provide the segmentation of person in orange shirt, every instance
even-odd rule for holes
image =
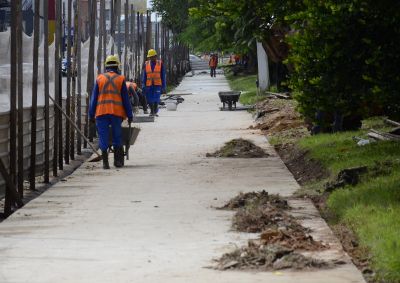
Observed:
[[[210,60],[209,61],[210,73],[211,77],[216,77],[216,69],[218,65],[218,56],[215,54],[211,54]]]

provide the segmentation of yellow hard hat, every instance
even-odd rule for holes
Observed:
[[[114,55],[111,55],[107,57],[105,62],[105,66],[108,67],[118,67],[120,66],[120,62],[118,56]]]
[[[148,51],[147,58],[153,57],[158,55],[157,54],[156,50],[152,49],[151,49]]]

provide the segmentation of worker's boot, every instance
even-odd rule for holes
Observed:
[[[108,157],[108,152],[106,151],[102,151],[102,157],[103,165],[103,169],[110,169]]]
[[[119,168],[124,166],[124,151],[122,147],[116,147],[114,150],[114,166],[118,168]]]

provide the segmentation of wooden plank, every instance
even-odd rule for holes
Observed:
[[[393,126],[400,127],[400,123],[389,119],[385,119],[384,121],[388,124],[392,125]]]

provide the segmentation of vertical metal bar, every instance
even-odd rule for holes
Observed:
[[[72,88],[70,104],[70,116],[73,122],[76,123],[76,85],[77,71],[76,73],[77,66],[76,62],[77,58],[77,46],[79,43],[77,33],[80,28],[78,25],[77,11],[79,2],[76,0],[74,2],[74,31],[73,36],[74,38],[72,58],[73,58],[72,67]],[[75,160],[75,128],[67,121],[70,126],[70,139],[66,141],[70,144],[70,148],[69,157],[71,160]]]
[[[150,11],[147,11],[147,16],[146,35],[146,50],[148,50],[152,48],[152,30],[151,15]]]
[[[115,1],[117,0],[109,0],[111,1],[110,12],[111,22],[111,26],[110,35],[113,40],[113,45],[111,47],[111,54],[114,54],[114,50],[115,32]]]
[[[119,60],[121,61],[122,50],[121,41],[121,0],[117,0],[117,26],[118,34],[117,47]]]
[[[34,25],[33,51],[33,65],[32,88],[31,125],[31,145],[30,164],[30,168],[29,181],[31,190],[35,190],[36,164],[36,146],[37,140],[36,136],[37,122],[37,99],[38,77],[38,58],[40,30],[40,19],[39,15],[40,11],[40,0],[35,0]]]
[[[135,79],[135,55],[134,50],[135,34],[135,23],[136,19],[135,15],[136,15],[134,10],[133,5],[131,5],[130,12],[131,16],[130,17],[130,54],[131,73],[132,79]]]
[[[104,12],[103,13],[101,24],[102,27],[101,28],[103,35],[102,34],[103,42],[103,51],[101,63],[102,62],[103,64],[106,59],[107,55],[107,46],[108,38],[106,26],[106,7],[105,0],[101,0],[100,4],[101,4],[100,10]]]
[[[136,68],[136,81],[140,83],[140,73],[141,69],[140,62],[140,53],[141,55],[140,48],[140,16],[139,12],[137,12],[136,17],[136,45],[135,52],[136,56],[135,60],[136,60],[135,64]]]
[[[144,24],[144,15],[142,14],[140,14],[140,18],[141,34],[141,38],[140,38],[142,43],[141,45],[143,56],[143,62],[140,63],[143,64],[146,59],[146,40]]]
[[[17,85],[17,43],[17,13],[18,5],[17,1],[11,1],[11,47],[10,70],[11,74],[10,83],[10,149],[9,158],[10,176],[12,181],[15,181],[16,171],[16,121],[17,117],[16,112]],[[12,188],[7,185],[5,197],[5,204],[4,213],[8,216],[12,210],[13,198],[11,192]]]
[[[103,40],[102,38],[104,33],[103,30],[103,26],[102,24],[104,16],[104,12],[102,8],[101,10],[101,1],[100,4],[100,8],[98,20],[99,25],[98,26],[98,40],[97,59],[97,72],[98,74],[102,73],[102,60],[103,48],[102,43],[103,45]],[[97,9],[97,2],[96,4],[96,11]]]
[[[18,68],[17,66],[18,72],[18,126],[18,186],[17,184],[19,194],[23,199],[24,181],[24,148],[23,139],[24,135],[23,124],[23,71],[23,50],[22,35],[23,31],[22,22],[22,7],[21,0],[18,0],[18,14],[17,19],[18,23],[17,28],[17,40]]]
[[[47,183],[49,182],[49,163],[50,155],[49,153],[50,143],[49,139],[50,135],[50,125],[49,121],[50,117],[49,100],[49,26],[48,28],[49,11],[48,0],[44,0],[44,6],[43,4],[44,10],[44,89],[45,113],[44,111],[45,117],[45,128],[44,159],[44,182]]]
[[[71,35],[72,21],[72,0],[68,0],[67,15],[67,85],[66,89],[67,93],[66,104],[66,112],[68,116],[71,116],[71,80],[72,70],[71,41],[72,33]],[[65,163],[69,165],[70,151],[70,123],[66,120],[65,127],[65,148],[64,155]]]
[[[64,133],[63,130],[63,119],[61,111],[58,111],[58,146],[58,168],[59,170],[63,170],[64,159],[63,158],[64,153],[63,148]],[[61,60],[64,56],[64,43],[61,37],[64,35],[64,39],[65,38],[65,34],[64,34],[63,30],[65,30],[65,20],[64,23],[64,27],[62,21],[60,21],[59,24],[60,41],[59,42],[60,46],[59,65],[61,68]],[[62,98],[62,82],[63,84],[62,76],[61,72],[58,72],[59,79],[58,81],[58,85],[59,85],[57,97],[58,97],[58,104],[61,108],[63,103]],[[60,7],[59,16],[63,13],[62,9],[62,5],[60,3]],[[63,16],[63,19],[65,19],[65,16]],[[62,0],[59,1],[62,2]]]
[[[80,2],[78,2],[77,7],[78,29],[77,33],[78,43],[76,47],[77,51],[77,57],[76,55],[77,65],[77,125],[80,130],[82,130],[82,106],[81,99],[82,93],[81,70],[81,56],[82,34],[82,30],[81,11]],[[82,154],[81,150],[82,146],[82,139],[80,135],[77,135],[77,154],[80,155]]]
[[[91,0],[90,26],[90,37],[89,56],[88,67],[87,84],[87,88],[86,88],[88,95],[87,94],[86,105],[86,122],[85,135],[87,136],[90,131],[89,130],[89,117],[88,113],[90,97],[92,92],[94,81],[94,59],[95,39],[96,19],[97,7],[96,2],[95,0]],[[94,138],[89,135],[90,142]],[[87,143],[86,140],[84,146],[87,147]]]
[[[61,41],[61,11],[62,5],[61,0],[55,0],[55,15],[56,23],[55,46],[55,51],[54,55],[55,63],[55,74],[54,91],[55,101],[59,101],[60,89],[60,78],[61,80],[60,71],[60,55],[61,49],[60,51]],[[53,160],[52,162],[53,176],[58,176],[58,168],[57,163],[58,159],[59,137],[59,117],[60,113],[59,110],[53,107],[54,111],[54,125],[53,148]]]
[[[126,0],[125,4],[124,2],[124,13],[125,19],[124,23],[125,23],[124,42],[124,74],[129,80],[129,67],[127,55],[129,43],[129,15],[128,10],[129,4],[129,0]]]

